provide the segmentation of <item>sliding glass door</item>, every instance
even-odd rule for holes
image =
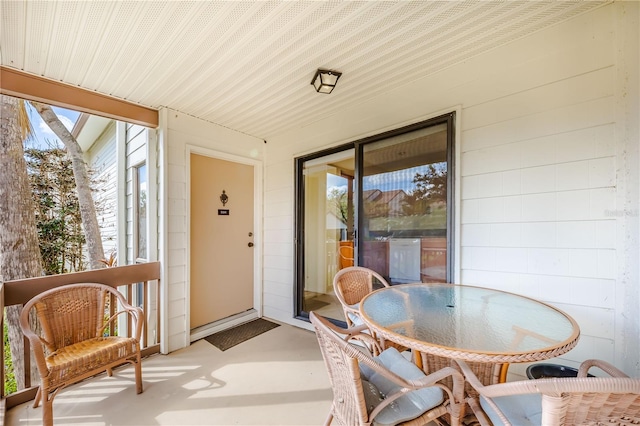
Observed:
[[[417,282],[448,282],[451,276],[451,244],[453,140],[453,113],[442,117],[308,156],[296,160],[296,313],[305,318],[311,310],[340,321],[344,320],[341,308],[333,292],[333,278],[337,271],[345,267],[357,265],[371,268],[385,277],[390,284]]]
[[[339,269],[354,265],[354,205],[353,201],[354,171],[354,149],[350,148],[305,161],[302,166],[300,183],[303,190],[300,195],[303,208],[300,212],[301,216],[300,221],[303,225],[298,231],[299,251],[304,260],[304,267],[299,269],[299,279],[303,282],[299,302],[303,312],[322,309],[324,315],[334,318],[342,318],[342,310],[334,295],[332,285],[333,277]]]
[[[362,207],[359,211],[359,236],[358,243],[359,264],[374,270],[386,277],[391,284],[432,281],[433,282],[447,282],[448,198],[448,159],[447,125],[444,123],[361,146]]]

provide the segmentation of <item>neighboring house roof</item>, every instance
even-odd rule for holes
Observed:
[[[364,200],[372,204],[374,209],[381,208],[385,206],[388,208],[383,210],[393,214],[401,212],[402,201],[408,197],[407,193],[402,190],[393,190],[387,191],[371,190],[369,191],[364,191],[363,196]]]
[[[390,203],[395,200],[396,201],[400,201],[408,196],[407,195],[403,190],[390,190],[392,191],[388,191],[382,192],[381,197],[375,201],[386,203]]]
[[[82,113],[76,122],[71,132],[84,152],[87,152],[105,130],[109,124],[113,121],[112,119],[84,113]]]
[[[383,192],[378,189],[373,189],[375,190],[367,190],[363,191],[363,199],[366,201],[373,201],[377,199],[382,193]]]

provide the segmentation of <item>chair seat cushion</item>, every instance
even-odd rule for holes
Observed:
[[[509,420],[511,424],[520,426],[541,425],[542,417],[542,400],[540,394],[526,394],[522,395],[515,395],[491,398],[492,400]],[[500,425],[504,424],[500,419],[494,409],[490,406],[485,398],[481,396],[480,403],[483,410],[494,425]]]
[[[435,386],[408,392],[383,409],[374,419],[374,425],[394,425],[417,417],[443,402],[443,390]],[[373,359],[387,369],[406,380],[418,380],[425,377],[424,373],[414,364],[405,358],[394,348],[389,348]],[[361,365],[361,374],[364,379],[378,389],[382,398],[399,390],[401,387],[365,365]]]

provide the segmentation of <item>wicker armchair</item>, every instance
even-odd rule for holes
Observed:
[[[468,383],[480,394],[466,399],[482,426],[501,425],[599,425],[603,424],[620,425],[637,425],[640,421],[640,379],[630,378],[615,367],[601,360],[587,360],[580,365],[577,378],[547,378],[532,380],[510,382],[486,386],[482,385],[465,362],[457,361]],[[587,372],[592,367],[599,368],[613,377],[587,377]]]
[[[62,388],[104,371],[111,375],[112,368],[125,363],[133,363],[135,370],[136,390],[138,394],[142,392],[140,341],[143,322],[143,313],[140,308],[129,305],[122,294],[107,285],[86,283],[61,286],[39,294],[26,303],[21,313],[20,324],[23,332],[29,340],[35,359],[41,381],[34,403],[34,408],[43,400],[43,425],[48,426],[53,425],[53,399]],[[106,335],[107,327],[115,327],[115,319],[122,313],[128,314],[134,330],[133,337],[119,337]],[[122,310],[109,317],[108,306],[116,301]],[[30,322],[30,313],[33,309],[39,326],[32,329]]]
[[[464,409],[464,378],[459,372],[449,366],[427,376],[416,366],[405,358],[394,348],[387,349],[374,358],[366,352],[363,346],[357,346],[349,342],[355,339],[368,340],[368,344],[375,348],[379,348],[378,344],[370,335],[360,333],[364,326],[347,329],[341,329],[331,323],[325,318],[310,312],[310,319],[316,330],[316,334],[331,381],[334,397],[326,425],[332,424],[332,420],[341,425],[371,425],[374,421],[376,425],[423,425],[445,415],[450,425],[459,425]],[[437,382],[448,377],[453,377],[453,387],[450,389]]]
[[[387,287],[391,286],[381,275],[374,271],[365,267],[351,266],[338,271],[334,277],[333,286],[336,296],[341,303],[346,321],[348,327],[358,326],[363,324],[359,309],[359,303],[365,296],[373,291],[374,279],[380,282],[383,286]],[[381,340],[382,348],[393,347],[402,352],[408,349],[407,348],[393,342]]]

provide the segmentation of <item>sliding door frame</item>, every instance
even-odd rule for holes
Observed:
[[[456,211],[455,200],[456,150],[455,146],[456,136],[455,120],[456,112],[452,111],[447,113],[419,122],[317,152],[294,159],[295,178],[294,189],[294,202],[295,206],[294,225],[294,308],[295,318],[308,321],[308,312],[303,311],[304,288],[305,278],[305,232],[304,228],[305,208],[304,168],[305,162],[351,149],[355,149],[354,206],[354,212],[356,223],[354,235],[354,258],[357,259],[357,264],[361,264],[362,260],[358,249],[359,239],[358,231],[362,229],[364,215],[360,214],[359,209],[363,202],[362,186],[363,154],[364,146],[371,143],[376,142],[411,132],[446,123],[447,129],[447,250],[446,276],[448,282],[454,282],[454,260]]]
[[[423,121],[379,134],[354,142],[356,153],[355,185],[354,189],[356,225],[354,243],[354,258],[357,259],[357,264],[361,264],[363,260],[360,256],[358,231],[364,228],[364,216],[360,211],[360,206],[363,206],[363,193],[360,189],[363,183],[364,155],[364,149],[365,145],[398,136],[404,134],[443,124],[447,124],[447,233],[447,246],[446,281],[450,284],[453,280],[454,250],[455,199],[454,176],[455,172],[455,139],[454,135],[455,111]]]

